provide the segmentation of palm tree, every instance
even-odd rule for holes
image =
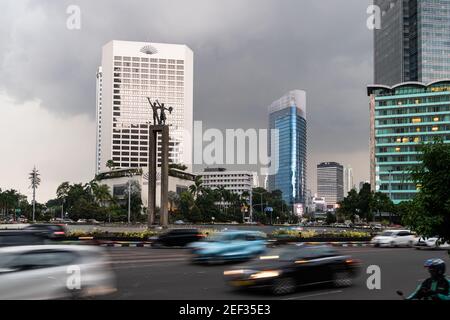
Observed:
[[[62,184],[58,186],[56,193],[57,194],[57,198],[61,200],[61,211],[62,217],[63,219],[64,207],[64,203],[66,199],[67,198],[71,187],[69,183],[70,182],[63,182]]]
[[[204,191],[202,177],[197,175],[194,181],[194,184],[189,187],[189,190],[190,192],[195,198]]]
[[[36,190],[39,186],[41,181],[39,172],[38,171],[35,166],[32,171],[29,175],[29,179],[31,183],[30,186],[33,190],[33,204],[32,221],[35,222],[35,204]]]
[[[107,166],[110,170],[110,171],[114,169],[115,168],[115,164],[113,160],[108,160],[106,163],[106,168]]]
[[[104,185],[98,185],[94,188],[93,189],[94,196],[96,200],[97,202],[98,200],[99,205],[103,207],[107,205],[105,204],[112,199],[111,198],[110,189],[108,185],[102,184]]]

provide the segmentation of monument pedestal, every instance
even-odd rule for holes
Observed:
[[[169,146],[169,127],[166,125],[151,125],[149,128],[149,160],[148,167],[149,171],[148,188],[148,226],[151,227],[155,224],[156,210],[156,177],[158,161],[158,147],[157,140],[158,132],[161,136],[161,152],[160,156],[161,162],[161,192],[160,225],[164,227],[168,227],[168,194],[169,154],[168,150]]]

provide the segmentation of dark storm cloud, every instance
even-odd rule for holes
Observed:
[[[365,152],[368,147],[368,104],[364,86],[372,80],[372,34],[366,27],[366,10],[371,0],[214,0],[119,1],[115,0],[75,1],[42,0],[38,1],[8,1],[0,16],[0,87],[19,102],[38,98],[44,107],[63,117],[87,113],[93,118],[95,113],[95,71],[100,62],[102,44],[114,39],[188,44],[195,53],[194,118],[205,122],[204,127],[227,128],[263,128],[267,126],[267,105],[291,89],[307,90],[309,131],[309,152],[313,162],[317,162],[322,154],[348,154],[348,163],[353,164],[351,154]],[[66,29],[66,8],[72,4],[80,6],[82,15],[82,28],[78,32]],[[362,171],[367,164],[361,164]]]

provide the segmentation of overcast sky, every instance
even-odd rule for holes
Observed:
[[[29,196],[27,174],[36,165],[42,176],[42,183],[38,193],[38,201],[45,201],[55,196],[56,187],[63,181],[86,182],[93,178],[95,157],[95,75],[101,57],[101,47],[112,39],[187,44],[195,53],[194,88],[194,120],[203,120],[205,128],[267,128],[267,105],[293,89],[307,90],[308,148],[308,185],[315,192],[317,162],[336,161],[353,167],[356,183],[369,177],[369,118],[366,85],[372,81],[372,32],[366,28],[366,10],[371,0],[129,0],[62,1],[46,0],[2,0],[0,14],[0,188],[14,188]],[[78,5],[81,10],[81,30],[69,30],[66,26],[68,5]]]

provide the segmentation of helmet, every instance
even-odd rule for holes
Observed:
[[[425,262],[424,267],[428,268],[430,272],[433,271],[434,271],[439,275],[444,275],[446,270],[446,266],[444,261],[441,259],[430,259]]]

